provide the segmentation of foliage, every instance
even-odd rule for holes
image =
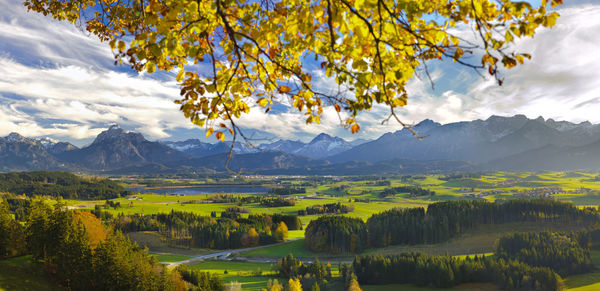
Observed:
[[[313,251],[320,252],[342,253],[349,252],[358,253],[365,249],[367,242],[367,229],[365,224],[361,219],[342,216],[322,216],[317,219],[310,222],[305,231],[306,243],[309,249]]]
[[[286,195],[301,194],[305,194],[306,192],[306,188],[302,187],[298,187],[284,186],[286,187],[270,188],[268,192],[269,194],[280,195]]]
[[[387,188],[382,191],[378,196],[385,197],[396,194],[401,193],[408,193],[412,196],[431,196],[435,195],[435,191],[433,191],[416,186],[398,186],[400,187]]]
[[[277,242],[281,242],[286,240],[288,236],[288,229],[285,223],[282,220],[277,226],[273,234],[273,236]]]
[[[175,0],[156,1],[70,0],[25,0],[28,9],[66,21],[84,23],[87,30],[109,44],[116,54],[116,63],[127,62],[134,70],[152,73],[158,70],[177,71],[176,78],[182,88],[179,103],[185,116],[199,126],[208,125],[207,136],[215,132],[216,139],[224,140],[224,132],[238,130],[233,121],[249,111],[254,100],[248,97],[258,96],[257,104],[269,111],[272,105],[290,97],[293,107],[306,114],[306,123],[319,122],[324,106],[329,105],[345,113],[340,118],[354,133],[360,128],[356,122],[357,113],[379,104],[389,107],[394,117],[394,109],[406,105],[408,96],[404,86],[431,60],[450,60],[476,70],[486,70],[501,83],[498,71],[499,67],[512,68],[531,56],[514,51],[513,41],[522,37],[532,37],[538,28],[554,26],[559,13],[546,11],[549,1],[553,7],[563,0],[543,0],[537,9],[527,2],[480,0],[398,1],[385,0],[272,1],[249,1],[245,2],[226,0],[207,1]],[[342,92],[323,88],[311,82],[314,74],[322,74],[334,80]],[[465,40],[460,33],[461,23],[465,23],[475,30],[476,40]],[[211,69],[209,75],[201,74],[193,65],[200,63]],[[314,59],[319,66],[305,66],[307,59]],[[231,128],[223,124],[223,120],[232,121]]]
[[[7,202],[0,198],[0,259],[3,259],[18,256],[26,253],[25,243],[25,235],[24,230],[20,223],[13,219],[9,210],[9,206]]]
[[[163,213],[148,215],[120,215],[112,221],[116,227],[124,231],[159,231],[171,244],[188,247],[227,249],[246,247],[252,245],[264,245],[282,241],[287,238],[288,229],[285,222],[289,222],[297,229],[302,227],[301,223],[295,215],[269,215],[265,214],[257,215],[250,215],[246,218],[241,218],[238,212],[223,212],[233,216],[227,215],[219,218],[194,214],[189,212],[172,211],[169,213]]]
[[[462,259],[448,256],[431,256],[418,253],[404,253],[399,255],[389,256],[363,256],[355,258],[352,267],[358,279],[361,284],[373,284],[380,285],[397,283],[401,284],[408,283],[420,286],[451,287],[461,283],[476,282],[492,282],[506,289],[531,290],[561,290],[560,277],[549,268],[541,267],[533,267],[517,261],[508,261],[486,257],[479,257]]]
[[[323,280],[330,280],[332,276],[331,269],[330,265],[324,265],[317,259],[312,263],[305,263],[300,260],[295,258],[291,253],[281,259],[276,266],[277,271],[280,277],[288,279],[291,278],[303,278],[308,276],[314,278],[318,282],[323,282]]]
[[[549,267],[562,276],[590,272],[593,268],[589,251],[582,248],[565,235],[547,232],[541,233],[517,233],[500,238],[497,245],[495,253],[498,257],[507,260],[517,260],[532,266],[542,266]]]
[[[29,197],[38,196],[43,196],[62,197],[66,199],[110,199],[128,195],[131,193],[117,183],[108,179],[86,179],[67,172],[37,171],[32,172],[22,172],[0,173],[0,189],[19,195],[23,194]]]
[[[437,202],[428,206],[427,212],[422,208],[416,208],[394,209],[371,216],[367,221],[369,236],[369,245],[375,247],[384,247],[390,245],[431,243],[442,242],[466,230],[482,224],[495,224],[511,222],[534,221],[560,222],[570,224],[597,225],[600,221],[600,217],[596,209],[579,209],[571,204],[547,199],[536,199],[534,200],[512,200],[501,203],[492,203],[485,201],[471,201],[465,200]]]
[[[148,255],[147,251],[130,242],[123,234],[117,231],[108,235],[93,248],[83,221],[89,220],[85,215],[78,218],[74,212],[69,210],[60,202],[53,209],[41,201],[37,201],[32,204],[27,224],[27,235],[28,245],[34,260],[43,260],[48,272],[54,275],[61,284],[69,289],[82,290],[88,289],[103,290],[171,290],[175,288],[175,283],[168,275],[165,269],[161,267]]]
[[[210,273],[195,269],[188,268],[186,265],[179,265],[176,270],[182,277],[182,279],[191,284],[198,290],[203,290],[220,291],[224,290],[224,284],[219,276]]]
[[[261,198],[259,203],[264,206],[269,207],[280,207],[291,206],[295,206],[296,202],[295,200],[291,199],[284,198],[279,196],[275,197],[267,197]]]
[[[303,291],[301,283],[299,279],[295,278],[290,278],[288,282],[288,286],[287,290],[290,291]]]
[[[351,212],[354,210],[354,207],[350,205],[344,205],[338,202],[339,203],[333,203],[321,205],[313,205],[308,207],[304,210],[298,210],[298,215],[302,216],[306,215],[325,214],[343,214]]]

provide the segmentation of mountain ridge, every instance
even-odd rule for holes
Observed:
[[[408,128],[386,133],[374,140],[349,142],[339,137],[321,133],[308,142],[281,139],[254,146],[238,142],[234,146],[233,156],[229,162],[229,170],[254,172],[275,173],[341,174],[346,173],[398,173],[421,170],[431,172],[440,171],[491,170],[600,169],[600,125],[587,122],[574,123],[542,118],[529,119],[522,114],[509,117],[491,116],[487,119],[441,124],[427,118],[411,128],[424,139],[417,139]],[[27,138],[15,132],[0,138],[0,171],[23,170],[45,170],[52,169],[86,171],[98,173],[155,172],[182,172],[211,173],[228,171],[225,165],[231,142],[212,144],[193,139],[182,141],[149,141],[140,133],[126,131],[115,124],[98,135],[90,145],[78,148],[69,143],[46,138]]]

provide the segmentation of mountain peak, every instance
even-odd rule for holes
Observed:
[[[441,124],[434,121],[430,119],[426,119],[424,120],[423,120],[416,125],[414,126],[417,127],[426,127],[437,126],[441,125]]]
[[[139,133],[132,132],[128,132],[121,128],[118,124],[113,124],[106,130],[100,133],[96,138],[92,144],[94,144],[105,141],[126,138],[126,139],[142,141],[146,139]]]
[[[337,138],[331,136],[330,135],[325,133],[324,133],[322,133],[318,135],[310,142],[311,144],[317,142],[322,141],[333,140]]]
[[[10,142],[23,142],[27,140],[28,139],[18,133],[14,132],[13,132],[4,138]]]

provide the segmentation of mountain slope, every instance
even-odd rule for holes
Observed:
[[[55,157],[48,152],[40,142],[34,139],[26,138],[16,133],[12,133],[5,137],[0,137],[0,171],[14,171],[37,170],[66,169],[69,167],[61,162]]]
[[[153,142],[146,140],[140,133],[126,132],[115,124],[107,130],[99,134],[92,144],[84,148],[61,153],[57,156],[64,160],[77,164],[89,169],[98,170],[108,170],[152,163],[161,163],[187,159],[189,156],[181,152],[174,150],[167,146],[157,142]]]
[[[562,147],[582,146],[599,138],[599,126],[586,123],[576,124],[551,120],[546,121],[542,118],[529,119],[521,114],[511,117],[492,116],[486,120],[477,120],[469,122],[460,122],[441,125],[429,120],[425,120],[414,127],[415,132],[424,137],[421,141],[413,137],[409,131],[405,129],[392,133],[386,133],[378,139],[358,146],[327,159],[336,163],[352,161],[369,161],[373,162],[394,159],[412,159],[425,160],[430,159],[463,160],[478,163],[487,163],[495,160],[551,145]]]
[[[189,139],[184,141],[162,141],[161,143],[171,148],[182,152],[192,156],[198,157],[202,157],[214,155],[224,153],[230,152],[231,142],[223,142],[215,144],[201,142],[200,140],[196,139]],[[233,152],[239,154],[254,153],[260,151],[258,148],[253,148],[249,146],[245,143],[236,142],[234,146]]]

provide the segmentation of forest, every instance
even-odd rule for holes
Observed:
[[[547,199],[534,199],[530,200],[517,199],[495,204],[487,201],[469,200],[446,201],[429,204],[426,212],[423,207],[411,208],[396,208],[373,215],[365,222],[347,217],[331,218],[326,217],[311,221],[307,228],[306,235],[306,242],[311,250],[325,252],[330,251],[334,252],[345,251],[358,252],[368,247],[384,247],[392,245],[434,243],[445,241],[467,230],[480,225],[531,221],[558,222],[575,225],[597,226],[600,222],[599,211],[595,208],[589,208],[579,209],[571,204]],[[352,229],[352,232],[346,232],[342,229]],[[356,240],[360,237],[368,238]],[[326,240],[330,244],[323,244]]]
[[[0,259],[29,254],[31,255],[33,263],[40,265],[45,272],[67,290],[186,290],[190,289],[211,290],[223,290],[223,284],[219,277],[204,272],[190,271],[181,267],[171,272],[149,255],[147,250],[130,241],[122,232],[105,225],[97,218],[89,212],[76,212],[59,203],[52,207],[41,201],[32,202],[27,210],[27,218],[23,221],[17,221],[12,218],[6,202],[0,199]]]
[[[286,240],[288,230],[297,230],[302,228],[302,224],[296,215],[268,214],[251,214],[247,218],[243,218],[238,215],[230,216],[229,212],[223,212],[220,217],[203,216],[188,212],[172,211],[168,214],[162,213],[147,215],[120,215],[113,218],[113,224],[119,229],[125,232],[140,231],[159,231],[171,244],[179,246],[218,249],[231,249],[276,243]],[[95,211],[98,216],[105,217],[109,216]]]
[[[85,200],[112,199],[132,194],[132,192],[127,190],[117,183],[108,179],[91,178],[87,179],[67,172],[45,171],[35,171],[33,172],[22,172],[0,173],[0,188],[4,191],[19,195],[23,194],[29,197],[38,196],[62,197],[66,199],[80,199]]]

